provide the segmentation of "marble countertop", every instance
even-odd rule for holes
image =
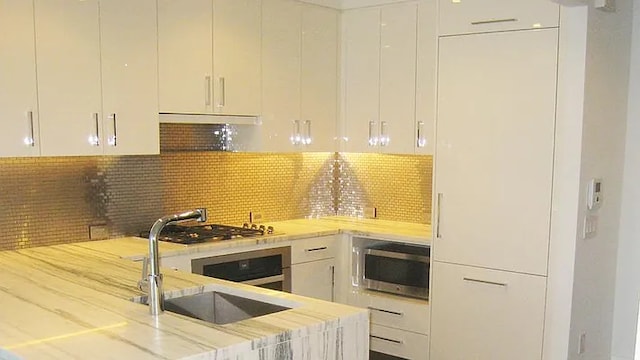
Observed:
[[[358,236],[362,236],[420,244],[429,244],[431,240],[431,226],[427,224],[422,224],[374,219],[364,219],[335,216],[315,219],[299,219],[267,223],[276,229],[276,234],[261,237],[205,243],[192,245],[185,245],[162,242],[158,243],[161,256],[170,256],[217,251],[272,244],[313,237],[317,237],[344,233]],[[124,258],[135,260],[141,260],[148,252],[147,241],[143,239],[134,237],[126,237],[122,238],[88,242],[77,244],[89,250],[108,253]]]
[[[333,359],[340,353],[345,359],[366,359],[368,355],[368,314],[366,310],[177,271],[164,271],[164,289],[167,298],[215,290],[268,302],[274,302],[293,309],[225,325],[214,325],[167,312],[156,318],[149,315],[147,306],[131,301],[144,295],[136,288],[141,272],[141,262],[133,262],[148,253],[146,239],[129,237],[109,240],[0,252],[0,359],[12,358],[11,353],[25,359],[91,359],[114,358],[156,359],[239,359],[274,360],[297,354],[307,354],[292,358]],[[417,243],[429,243],[431,230],[429,225],[343,217],[330,217],[319,219],[302,219],[269,223],[276,228],[276,234],[270,236],[189,246],[160,242],[160,254],[166,256],[253,246],[342,233]]]
[[[347,358],[366,359],[368,326],[368,315],[366,310],[177,271],[165,272],[165,293],[168,298],[214,290],[284,305],[293,309],[224,325],[215,325],[167,312],[156,318],[148,314],[148,307],[130,300],[143,295],[136,287],[141,271],[141,264],[76,244],[65,245],[0,252],[0,350],[0,358],[10,358],[6,351],[26,359],[180,359],[279,359],[282,353],[297,354],[306,353],[313,354],[313,359],[333,359],[338,352]]]

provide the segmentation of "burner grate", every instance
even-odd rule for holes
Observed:
[[[206,225],[189,226],[175,225],[169,225],[165,227],[159,235],[157,240],[183,244],[192,244],[213,241],[228,240],[238,238],[261,236],[265,234],[265,230],[231,226],[227,225],[208,224]],[[149,237],[149,231],[141,233],[141,237]]]

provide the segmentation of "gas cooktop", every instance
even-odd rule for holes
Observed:
[[[252,237],[262,236],[266,234],[272,234],[274,230],[271,226],[257,225],[253,224],[250,226],[246,222],[242,227],[238,227],[226,225],[212,224],[194,226],[172,225],[166,226],[159,235],[158,240],[163,241],[182,244],[193,244],[206,242],[227,240]],[[149,232],[147,231],[140,234],[140,236],[148,238]]]

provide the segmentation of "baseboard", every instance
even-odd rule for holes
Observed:
[[[634,360],[633,358],[627,357],[616,356],[612,356],[611,359],[612,360]]]

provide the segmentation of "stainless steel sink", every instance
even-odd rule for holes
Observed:
[[[269,303],[216,291],[210,291],[203,293],[168,299],[164,300],[165,310],[167,311],[216,324],[226,324],[291,309],[288,307]]]

